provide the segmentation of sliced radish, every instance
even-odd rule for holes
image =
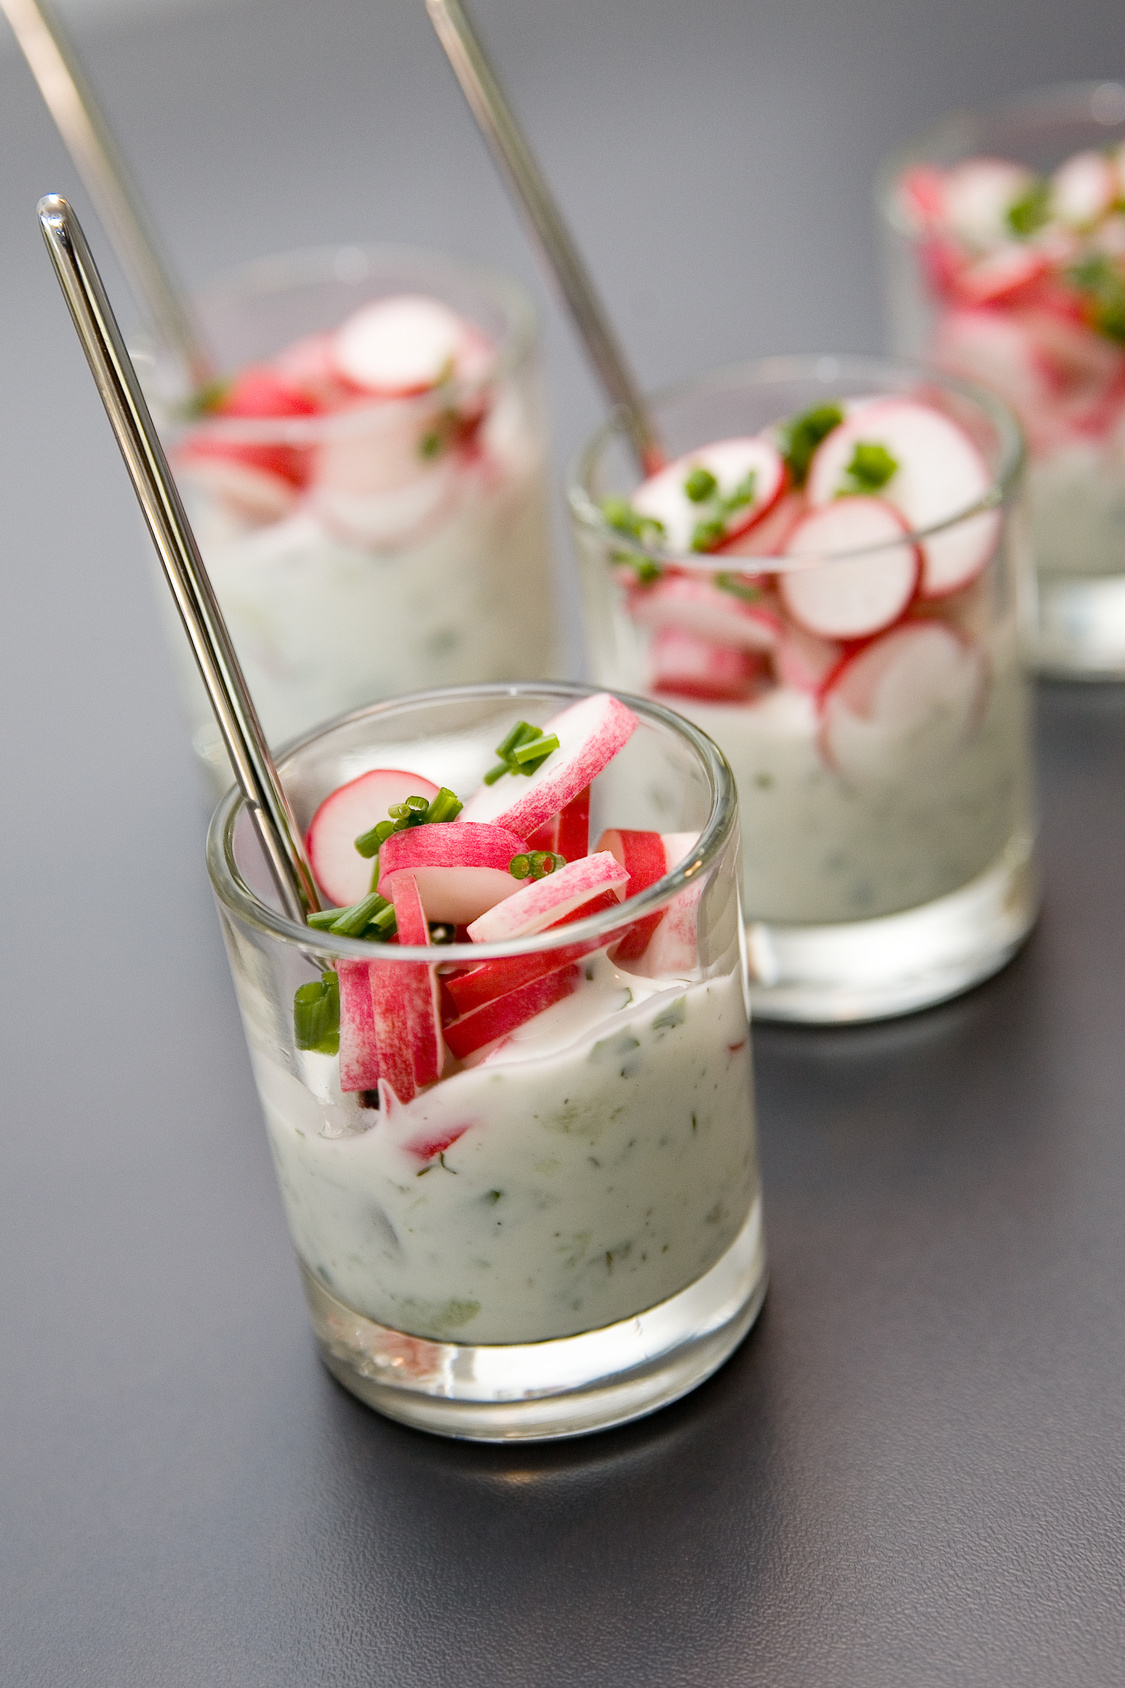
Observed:
[[[436,966],[423,962],[399,962],[379,959],[371,963],[373,1012],[381,1069],[381,1082],[389,1085],[400,1105],[412,1100],[417,1090],[439,1079],[444,1059]],[[392,890],[400,944],[424,946],[430,942],[425,912],[413,876],[404,872],[394,876]]]
[[[399,397],[422,393],[451,376],[467,379],[481,375],[487,368],[492,349],[481,331],[439,301],[425,296],[404,295],[375,301],[353,314],[336,332],[333,351],[338,370],[357,387],[375,394]]]
[[[335,362],[334,351],[335,335],[331,332],[322,332],[294,342],[275,355],[272,366],[287,385],[309,396],[318,411],[335,411],[355,402],[356,389],[343,378]]]
[[[461,826],[446,824],[424,824],[390,836],[380,848],[378,886],[381,895],[393,900],[393,880],[405,870],[414,878],[429,920],[467,925],[494,905],[519,891],[522,883],[509,872],[510,860],[528,847],[519,836],[500,826],[471,823]]]
[[[1090,150],[1074,154],[1055,171],[1050,184],[1050,207],[1054,216],[1071,228],[1086,229],[1098,222],[1113,206],[1119,194],[1117,174],[1110,159],[1100,152]]]
[[[506,774],[491,785],[483,785],[468,801],[454,825],[471,821],[497,823],[526,838],[579,794],[622,748],[639,724],[635,714],[610,693],[601,692],[582,699],[545,723],[541,732],[559,737],[559,745],[531,776]]]
[[[201,489],[209,497],[230,506],[237,514],[262,523],[280,521],[293,510],[306,479],[306,453],[286,444],[244,443],[200,432],[185,439],[173,454],[177,474]]]
[[[580,959],[606,946],[613,939],[610,935],[527,955],[496,958],[468,971],[446,978],[443,982],[450,1005],[449,1020],[465,1015],[485,1004],[557,969],[568,962]],[[569,913],[547,930],[588,918],[606,909],[619,906],[616,891],[604,892]]]
[[[339,1073],[341,1090],[347,1092],[376,1089],[380,1076],[380,1064],[372,998],[371,963],[341,959],[337,963],[340,999]]]
[[[918,621],[890,630],[845,663],[824,695],[822,741],[827,760],[846,779],[858,784],[884,783],[900,776],[908,767],[913,778],[930,767],[939,767],[968,735],[979,716],[986,677],[985,662],[979,648],[962,639],[941,621]]]
[[[774,557],[784,554],[785,544],[790,533],[807,510],[807,502],[803,491],[785,493],[763,517],[745,532],[723,543],[713,555],[725,557]]]
[[[374,769],[337,788],[318,806],[308,830],[306,845],[314,877],[327,898],[338,907],[346,907],[362,899],[370,891],[374,864],[357,853],[354,840],[387,816],[389,807],[415,794],[432,800],[440,789],[424,776],[398,769]]]
[[[945,174],[942,216],[944,226],[968,247],[986,249],[1010,238],[1012,231],[1008,218],[1009,211],[1036,183],[1035,173],[1021,165],[1001,159],[973,158],[954,166]]]
[[[698,910],[705,886],[702,881],[693,881],[673,898],[658,918],[658,922],[643,948],[626,957],[623,945],[612,953],[629,970],[647,977],[682,976],[691,972],[698,962]],[[700,835],[696,832],[678,832],[661,835],[666,873],[677,869],[694,849]]]
[[[897,194],[899,205],[906,218],[915,229],[926,229],[939,222],[944,212],[945,198],[945,181],[943,173],[933,167],[921,165],[904,172],[897,185]]]
[[[785,486],[785,466],[774,444],[761,435],[715,442],[677,459],[644,482],[631,497],[634,510],[660,521],[664,526],[663,546],[670,551],[710,550],[750,528],[778,500]],[[709,520],[717,507],[708,499],[693,500],[685,490],[694,472],[705,471],[715,478],[719,499],[730,499],[752,474],[753,486],[750,500],[720,517],[722,532],[705,545],[693,548],[693,538],[700,523]]]
[[[933,349],[935,358],[943,367],[987,384],[1011,405],[1026,424],[1051,401],[1051,383],[1041,356],[1024,327],[1008,312],[966,309],[949,312],[940,321]]]
[[[816,555],[835,559],[821,567],[807,567],[780,574],[777,586],[786,609],[803,628],[825,640],[846,640],[869,636],[896,622],[913,597],[918,583],[920,562],[917,547],[902,541],[907,527],[893,506],[878,498],[857,496],[839,499],[810,513],[792,534],[787,551],[794,556]]]
[[[669,574],[650,586],[637,587],[631,595],[630,608],[633,619],[641,625],[655,630],[673,628],[733,649],[764,650],[775,646],[780,630],[780,618],[766,604],[750,601],[703,578]]]
[[[1043,278],[1050,269],[1050,258],[1044,250],[1030,246],[1013,243],[996,249],[973,263],[964,266],[958,271],[954,284],[955,291],[969,306],[1008,302]]]
[[[663,838],[657,832],[608,829],[597,843],[597,851],[609,851],[629,874],[627,901],[661,879],[667,870],[666,852]],[[663,911],[658,911],[636,921],[614,948],[611,959],[624,965],[642,955],[663,916]]]
[[[649,650],[650,686],[654,692],[715,702],[746,702],[761,688],[764,678],[761,655],[745,649],[738,650],[701,639],[692,633],[670,628],[655,634]]]
[[[587,786],[556,815],[539,827],[527,841],[527,847],[534,850],[549,851],[562,855],[568,862],[586,855],[589,851],[590,786]]]
[[[782,685],[790,686],[817,697],[843,659],[845,649],[838,642],[819,638],[796,626],[788,626],[784,633],[773,658],[776,675]]]
[[[524,882],[516,894],[491,908],[468,926],[468,936],[472,942],[497,942],[539,932],[557,923],[566,915],[605,891],[623,889],[629,878],[628,872],[606,851],[586,856],[537,881]]]
[[[858,444],[878,444],[896,461],[897,469],[880,492],[916,532],[959,515],[983,497],[990,487],[990,474],[975,445],[958,425],[932,407],[916,401],[894,398],[871,403],[848,417],[818,447],[809,469],[808,494],[813,506],[827,504],[849,488],[848,469]],[[984,570],[994,553],[999,531],[1000,512],[988,511],[962,521],[922,542],[921,596],[935,599],[961,589]]]
[[[232,380],[215,407],[216,413],[235,418],[283,418],[315,414],[319,408],[312,396],[277,367],[266,365],[251,365],[243,368]]]
[[[444,1030],[445,1042],[452,1053],[461,1060],[488,1044],[506,1035],[573,992],[581,981],[581,968],[571,961],[491,1001],[447,1025]]]

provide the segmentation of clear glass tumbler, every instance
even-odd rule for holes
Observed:
[[[711,442],[755,435],[814,407],[893,397],[922,400],[958,423],[984,460],[991,484],[976,504],[928,530],[896,537],[884,553],[909,545],[951,557],[983,545],[988,560],[965,588],[927,602],[915,599],[889,631],[841,644],[811,637],[788,616],[782,581],[805,569],[848,568],[858,554],[774,555],[767,520],[721,553],[675,553],[622,532],[605,513],[637,490],[638,472],[626,433],[611,417],[575,460],[570,495],[594,674],[605,685],[663,697],[714,737],[731,763],[740,797],[744,846],[743,883],[754,1011],[758,1017],[823,1022],[876,1018],[920,1008],[960,992],[1001,967],[1035,920],[1032,771],[1027,690],[1018,652],[1024,548],[1019,502],[1022,445],[1015,421],[992,395],[913,365],[863,357],[777,358],[727,369],[656,395],[650,402],[660,439],[672,459]],[[706,672],[676,678],[661,670],[663,641],[682,630],[705,635]]]
[[[186,420],[176,373],[138,347],[138,358],[197,537],[268,737],[274,746],[349,708],[430,685],[551,676],[556,670],[556,619],[548,505],[547,432],[536,324],[530,300],[518,284],[448,257],[392,248],[343,248],[293,254],[256,262],[208,288],[194,302],[210,347],[226,375],[270,361],[312,392],[336,379],[324,355],[329,332],[374,299],[424,296],[451,308],[482,336],[472,371],[414,396],[375,399],[351,394],[346,407],[317,414],[249,418],[206,413]],[[166,592],[160,596],[195,745],[217,797],[232,777],[214,722]]]
[[[884,236],[891,338],[895,352],[921,356],[991,387],[1016,410],[1029,441],[1028,497],[1033,555],[1038,577],[1038,612],[1029,631],[1033,658],[1044,673],[1073,678],[1125,678],[1125,212],[1125,84],[1088,82],[1034,92],[988,111],[954,113],[895,153],[882,166],[877,195]],[[1003,161],[1035,171],[1040,185],[1024,191],[1013,229],[1000,222],[987,169],[965,187],[956,222],[964,237],[953,238],[924,208],[929,193],[941,196],[944,174],[969,160]],[[1063,221],[1051,217],[1046,176],[1073,157]],[[1101,214],[1079,201],[1097,187],[1099,168],[1120,174]],[[1004,192],[1003,172],[995,172],[995,194]]]
[[[571,1436],[630,1420],[682,1395],[714,1371],[746,1334],[763,1300],[765,1276],[738,879],[739,826],[733,779],[720,753],[700,731],[659,705],[629,698],[640,726],[591,787],[591,839],[611,825],[676,835],[677,867],[627,903],[522,940],[409,947],[333,937],[291,924],[279,911],[241,798],[228,792],[210,826],[208,861],[271,1146],[319,1347],[329,1369],[356,1396],[388,1415],[440,1434],[494,1440]],[[442,1077],[402,1106],[391,1091],[342,1089],[337,1038],[298,1048],[293,1003],[299,987],[370,991],[373,967],[416,976],[435,967],[443,997],[461,975],[486,963],[515,979],[560,978],[564,995],[504,1040],[459,1061],[447,1048]],[[373,767],[403,768],[468,794],[495,760],[494,748],[517,719],[539,724],[586,693],[582,687],[512,685],[441,690],[370,707],[326,727],[284,753],[280,771],[303,828],[329,792]],[[655,930],[647,947],[623,936]],[[372,1078],[348,1068],[345,1085]]]

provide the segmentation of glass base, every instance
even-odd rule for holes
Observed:
[[[993,866],[960,890],[904,913],[831,925],[781,926],[752,921],[747,928],[753,1016],[761,1020],[842,1023],[879,1019],[918,1010],[961,993],[998,971],[1012,956],[1031,929],[1039,909],[1039,891],[1030,835],[1016,836]]]
[[[327,1368],[352,1394],[389,1417],[440,1435],[496,1442],[557,1439],[591,1433],[647,1415],[697,1387],[725,1361],[747,1333],[761,1308],[766,1286],[766,1262],[759,1197],[734,1243],[704,1277],[663,1303],[609,1327],[540,1343],[478,1346],[430,1341],[384,1327],[346,1307],[301,1263],[314,1332]]]
[[[1032,658],[1040,673],[1057,678],[1097,680],[1125,679],[1125,574],[1098,578],[1049,576],[1040,575],[1038,586],[1038,624],[1032,640]]]

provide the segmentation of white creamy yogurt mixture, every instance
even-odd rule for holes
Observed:
[[[950,745],[940,708],[933,710],[898,739],[888,739],[882,778],[861,782],[844,777],[827,763],[820,745],[821,720],[814,698],[790,686],[775,687],[753,706],[710,704],[684,699],[677,706],[715,739],[729,760],[739,790],[743,840],[743,899],[747,917],[785,923],[824,923],[877,917],[918,906],[962,887],[996,861],[1015,832],[1029,823],[1031,775],[1027,750],[1026,699],[1013,628],[990,644],[988,689],[979,721]]]
[[[586,976],[575,994],[529,1021],[476,1065],[453,1072],[386,1117],[339,1096],[332,1056],[301,1056],[309,1086],[258,1048],[255,1069],[292,1236],[303,1263],[341,1302],[377,1322],[417,1336],[484,1344],[538,1341],[603,1327],[669,1299],[713,1266],[735,1240],[757,1196],[748,1025],[742,982],[736,973],[701,983],[637,977],[613,966],[603,952],[583,963]]]
[[[433,686],[542,676],[553,669],[553,611],[545,462],[539,451],[514,438],[493,442],[487,458],[460,471],[456,503],[444,523],[411,545],[380,552],[336,539],[307,508],[266,527],[238,526],[212,501],[185,495],[207,565],[270,743],[279,744],[326,718],[376,699]],[[227,770],[209,705],[177,623],[173,643],[199,752]],[[167,614],[175,612],[162,591]]]

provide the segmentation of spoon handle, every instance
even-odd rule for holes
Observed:
[[[665,462],[638,387],[577,246],[569,232],[545,178],[520,129],[461,0],[425,0],[429,16],[469,106],[501,172],[530,225],[546,267],[566,303],[611,402],[620,408],[644,471],[651,474]]]
[[[278,775],[208,575],[115,318],[77,217],[64,198],[49,194],[38,203],[40,224],[54,267],[194,653],[240,787],[246,799],[287,914],[303,926],[306,912],[320,906],[293,814]]]
[[[41,0],[0,0],[40,91],[101,220],[126,277],[160,338],[168,344],[186,369],[194,387],[204,386],[214,373],[176,281],[159,247],[155,232],[72,47],[58,20]]]

